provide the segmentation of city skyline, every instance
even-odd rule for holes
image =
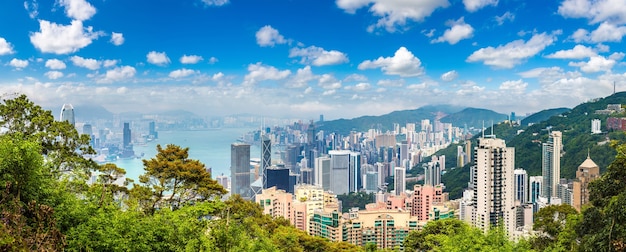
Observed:
[[[0,22],[8,25],[0,27],[0,94],[23,93],[43,107],[57,107],[65,103],[78,104],[97,103],[116,113],[139,110],[148,113],[160,110],[183,109],[200,114],[227,115],[239,113],[314,118],[323,113],[329,119],[385,114],[395,110],[413,109],[432,104],[447,104],[491,109],[503,113],[514,111],[521,114],[557,107],[572,107],[589,99],[610,95],[616,82],[618,91],[623,91],[626,80],[623,47],[619,44],[626,33],[626,6],[618,1],[567,0],[552,2],[501,1],[493,0],[432,0],[411,2],[371,0],[301,1],[278,1],[266,2],[227,0],[149,1],[106,1],[62,0],[43,2],[30,0],[6,2],[0,10]]]

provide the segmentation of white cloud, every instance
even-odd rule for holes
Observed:
[[[405,80],[403,79],[398,79],[394,80],[388,79],[382,79],[377,82],[377,85],[383,87],[400,87],[404,85],[405,84]]]
[[[146,56],[148,62],[155,65],[164,66],[170,63],[171,62],[169,58],[167,56],[165,52],[161,52],[151,51]]]
[[[38,10],[38,6],[37,0],[30,1],[32,2],[26,1],[24,3],[24,7],[28,13],[30,18],[33,19],[37,17],[39,13]]]
[[[283,44],[287,43],[287,40],[281,35],[280,35],[279,31],[275,29],[269,25],[266,25],[258,30],[256,33],[256,40],[258,45],[262,47],[273,46],[276,44]]]
[[[122,45],[124,43],[125,39],[123,36],[123,34],[121,33],[112,32],[110,42],[115,45],[118,46]]]
[[[221,6],[225,5],[229,3],[229,0],[202,0],[203,3],[208,6]]]
[[[105,60],[102,62],[103,66],[108,68],[109,67],[115,66],[118,62],[117,60]]]
[[[53,80],[58,79],[63,77],[65,75],[62,72],[58,71],[49,71],[44,74],[44,75],[49,79]]]
[[[184,55],[179,59],[182,64],[195,64],[203,60],[203,57],[196,55]]]
[[[315,66],[335,65],[348,62],[347,56],[343,53],[335,50],[327,51],[322,48],[314,46],[303,48],[291,48],[289,55],[290,58],[297,57],[301,57],[300,64],[311,64]]]
[[[305,66],[305,67],[297,70],[295,75],[286,82],[286,86],[293,88],[300,88],[308,86],[308,83],[319,78],[318,76],[314,75],[312,71],[310,66]]]
[[[331,89],[329,90],[325,90],[322,95],[327,96],[332,95],[336,93],[336,89]]]
[[[599,25],[597,29],[591,32],[590,36],[590,40],[597,43],[600,42],[620,42],[625,34],[626,36],[626,26],[618,26],[614,24],[608,22],[604,22]]]
[[[348,13],[354,14],[358,8],[369,7],[369,11],[375,16],[379,17],[377,23],[368,27],[368,31],[373,31],[378,28],[383,28],[390,32],[395,32],[398,27],[404,29],[408,21],[414,21],[418,22],[429,16],[438,8],[446,8],[451,4],[446,0],[423,0],[417,1],[395,0],[336,0],[337,6]]]
[[[585,29],[579,28],[581,29],[577,29],[570,37],[572,39],[577,43],[589,41],[590,40],[589,36],[589,32]]]
[[[471,38],[473,35],[474,28],[470,25],[465,23],[462,16],[458,21],[448,20],[447,24],[450,28],[446,30],[442,36],[438,38],[430,41],[432,43],[436,43],[447,42],[452,45],[453,45],[464,39]]]
[[[94,32],[91,26],[84,28],[82,22],[78,20],[73,20],[70,25],[64,26],[44,20],[39,20],[40,27],[40,31],[30,33],[30,41],[36,48],[42,52],[47,53],[64,54],[73,53],[87,46],[92,43],[92,41],[102,35],[101,32]]]
[[[341,81],[337,80],[333,75],[329,74],[322,74],[318,81],[318,86],[319,86],[325,89],[337,89],[342,87],[342,85]]]
[[[408,51],[405,47],[400,47],[395,53],[393,57],[387,57],[383,58],[382,56],[375,60],[368,60],[364,61],[358,65],[358,69],[361,70],[377,68],[381,68],[384,73],[388,75],[397,75],[405,77],[410,76],[417,76],[422,75],[424,71],[421,66],[421,62],[418,58],[414,56],[412,52]]]
[[[499,25],[503,25],[506,20],[513,22],[515,18],[515,14],[512,13],[508,11],[506,12],[500,16],[496,16],[495,19],[498,24]]]
[[[458,76],[458,72],[454,70],[447,72],[441,75],[441,80],[448,82],[455,80]]]
[[[353,86],[346,86],[345,89],[356,91],[365,91],[370,89],[371,85],[368,83],[361,82],[363,83],[359,83]]]
[[[9,65],[19,70],[20,70],[28,66],[29,64],[28,60],[22,60],[14,58],[9,62]]]
[[[2,55],[6,55],[15,53],[15,52],[11,43],[7,42],[4,38],[0,37],[0,56]]]
[[[603,72],[610,71],[615,64],[616,64],[616,60],[611,58],[606,58],[602,56],[594,56],[590,57],[589,61],[585,62],[584,61],[578,62],[569,62],[569,66],[579,67],[582,72],[588,73]],[[623,53],[622,56],[623,58]]]
[[[465,5],[465,9],[470,12],[474,12],[480,9],[490,5],[493,6],[497,6],[498,2],[498,0],[463,0],[463,4]]]
[[[248,74],[245,75],[243,85],[253,85],[261,81],[270,80],[281,80],[286,78],[292,73],[288,70],[279,71],[276,67],[270,66],[263,65],[263,64],[259,62],[255,64],[250,64],[248,67]]]
[[[218,62],[219,60],[215,57],[210,57],[208,61],[209,64],[214,64]]]
[[[197,71],[189,69],[182,68],[182,69],[175,70],[171,72],[170,71],[169,77],[172,78],[181,78],[189,76],[197,73]]]
[[[70,57],[70,59],[75,66],[86,68],[92,70],[96,70],[100,68],[101,64],[101,62],[95,59],[87,58],[83,58],[79,56],[74,56]]]
[[[355,81],[360,82],[364,82],[368,81],[368,78],[366,76],[358,74],[351,74],[347,76],[346,76],[343,81],[346,82]]]
[[[136,69],[134,67],[130,66],[121,66],[107,71],[103,77],[96,82],[101,83],[107,83],[120,82],[126,80],[128,80],[134,77],[136,73]]]
[[[574,18],[586,18],[592,23],[599,23],[605,21],[610,21],[614,23],[622,24],[626,23],[626,4],[621,0],[564,0],[558,8],[558,13],[565,17]]]
[[[567,50],[561,50],[549,55],[545,56],[546,58],[559,59],[581,59],[591,57],[597,55],[597,54],[592,48],[584,46],[585,45],[576,45],[573,49]]]
[[[511,81],[506,81],[502,83],[499,87],[499,89],[507,92],[511,92],[516,94],[520,94],[524,93],[525,90],[528,85],[529,84],[525,82],[520,79],[521,80]]]
[[[58,3],[65,8],[65,13],[69,18],[82,21],[90,19],[96,12],[96,10],[91,4],[84,0],[59,0]]]
[[[50,59],[46,61],[45,66],[46,67],[53,70],[57,70],[64,69],[66,68],[66,64],[62,61],[57,59]]]
[[[512,68],[516,65],[520,64],[525,60],[536,55],[550,45],[556,40],[556,36],[552,34],[541,33],[533,35],[533,37],[527,41],[517,40],[510,42],[505,45],[501,45],[495,48],[490,46],[491,47],[482,48],[472,53],[467,59],[468,62],[475,62],[482,61],[484,64],[500,68]]]

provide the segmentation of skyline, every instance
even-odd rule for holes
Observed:
[[[626,90],[624,47],[619,43],[626,34],[626,4],[618,0],[567,0],[555,2],[501,0],[427,0],[416,2],[393,0],[277,1],[197,0],[178,1],[60,0],[49,2],[30,1],[7,1],[0,10],[0,22],[7,25],[0,26],[0,94],[19,92],[45,107],[59,107],[63,104],[98,104],[115,113],[134,111],[148,113],[164,110],[184,109],[200,115],[254,114],[263,116],[316,118],[323,113],[328,120],[385,114],[395,110],[413,109],[432,104],[446,104],[490,109],[502,113],[516,112],[521,115],[555,107],[572,107],[589,99],[611,95],[615,81],[618,91]]]

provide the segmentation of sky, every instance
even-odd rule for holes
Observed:
[[[615,82],[617,92],[626,90],[625,46],[621,43],[626,31],[626,0],[572,0],[550,1],[500,0],[124,0],[28,0],[24,1],[3,1],[0,5],[0,94],[7,97],[15,93],[23,93],[36,103],[45,107],[60,107],[65,103],[100,105],[115,113],[130,111],[148,113],[184,109],[206,117],[238,114],[315,119],[321,114],[330,119],[384,114],[395,110],[414,109],[425,105],[446,104],[490,109],[502,113],[515,112],[520,115],[558,107],[572,107],[588,100],[612,94]]]

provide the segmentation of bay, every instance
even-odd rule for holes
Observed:
[[[144,174],[143,159],[149,159],[154,158],[157,152],[156,147],[159,143],[164,149],[168,144],[174,144],[184,148],[189,147],[189,158],[198,160],[212,169],[212,177],[223,175],[230,176],[230,170],[231,156],[230,152],[231,144],[235,142],[245,134],[255,129],[250,128],[226,128],[222,129],[198,131],[158,131],[159,139],[142,144],[133,146],[136,155],[144,154],[141,158],[119,159],[114,162],[117,166],[125,169],[127,173],[126,177],[138,182],[139,175]],[[260,147],[251,144],[251,158],[260,158]]]

